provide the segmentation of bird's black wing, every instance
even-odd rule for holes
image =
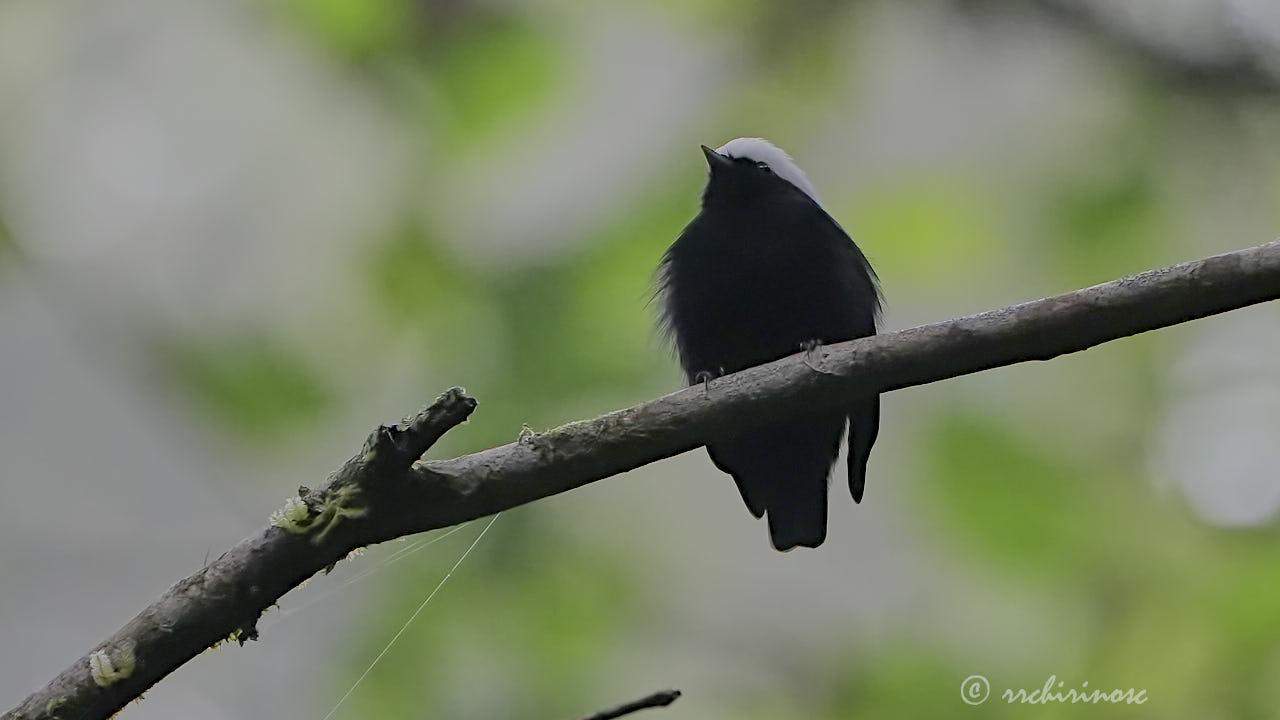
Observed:
[[[831,239],[840,249],[837,260],[841,268],[841,275],[845,280],[841,298],[837,304],[841,309],[839,321],[849,339],[874,335],[880,318],[882,297],[877,276],[863,253],[836,222],[831,220],[833,231],[839,237]],[[867,461],[879,432],[880,404],[878,393],[854,401],[848,408],[848,481],[851,494],[855,502],[861,502],[865,488]]]

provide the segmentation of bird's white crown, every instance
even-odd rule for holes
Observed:
[[[727,157],[748,159],[752,161],[765,163],[775,175],[789,182],[810,197],[815,203],[819,202],[816,190],[804,173],[795,163],[787,153],[763,138],[755,137],[741,137],[730,141],[717,149],[718,153]]]

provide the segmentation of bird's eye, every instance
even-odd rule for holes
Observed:
[[[756,164],[759,169],[767,173],[773,173],[770,167],[767,163],[763,162],[757,162]]]

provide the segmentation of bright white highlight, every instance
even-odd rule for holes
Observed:
[[[820,203],[816,190],[803,172],[794,162],[788,154],[765,139],[757,137],[742,137],[730,141],[717,149],[718,153],[733,158],[743,158],[767,164],[774,174],[794,185],[817,203]]]

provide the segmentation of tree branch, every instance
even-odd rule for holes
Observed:
[[[209,565],[173,586],[148,608],[0,720],[105,719],[202,650],[230,636],[242,642],[256,637],[255,620],[287,591],[362,546],[409,534],[456,524],[543,498],[692,449],[712,440],[800,414],[839,407],[860,394],[914,386],[1028,360],[1046,360],[1120,338],[1280,297],[1280,240],[1003,309],[817,349],[808,355],[796,355],[628,408],[521,438],[516,442],[447,461],[415,462],[441,435],[470,416],[476,402],[456,387],[404,425],[375,430],[362,449],[314,493],[304,488],[259,532],[239,543]]]
[[[677,690],[657,691],[640,699],[592,714],[580,720],[612,720],[645,709],[668,706],[681,696],[681,692]]]

